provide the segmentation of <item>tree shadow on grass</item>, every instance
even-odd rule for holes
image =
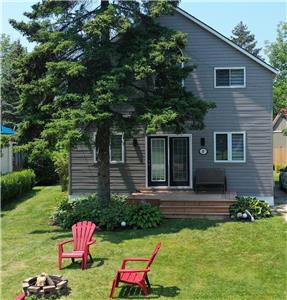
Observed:
[[[136,239],[140,239],[149,236],[155,236],[165,234],[172,234],[177,233],[184,229],[191,230],[207,230],[210,228],[218,226],[227,222],[228,221],[222,220],[195,219],[189,220],[164,220],[162,224],[156,228],[148,229],[129,229],[121,231],[113,232],[103,231],[97,232],[96,235],[100,237],[105,241],[118,244],[126,240]]]
[[[103,266],[106,260],[108,260],[108,258],[104,258],[96,257],[97,258],[93,258],[93,262],[88,261],[87,265],[87,269],[91,269],[96,268]],[[64,260],[63,259],[64,265],[66,260],[66,265],[62,267],[63,271],[65,269],[81,269],[81,260],[79,260],[72,262],[69,264],[68,264],[67,260],[68,259]]]
[[[135,229],[129,228],[121,230],[113,231],[103,231],[97,230],[94,236],[95,238],[100,237],[104,241],[119,244],[126,240],[139,239],[143,239],[149,236],[159,236],[163,234],[172,234],[180,232],[182,230],[200,230],[204,231],[210,228],[216,227],[227,222],[226,220],[220,220],[198,219],[190,219],[188,220],[164,220],[162,224],[156,228],[146,229]],[[68,239],[72,238],[72,234],[71,230],[65,230],[57,227],[53,229],[49,230],[35,230],[30,232],[30,234],[44,234],[48,233],[53,234],[50,238],[52,240],[59,240]]]
[[[2,212],[1,213],[1,217],[3,217],[5,216],[5,212],[7,212],[14,209],[20,204],[25,201],[33,197],[42,190],[33,189],[32,191],[28,192],[23,195],[19,196],[12,200],[8,203],[2,203],[2,207],[1,208]]]
[[[145,296],[143,295],[142,291],[139,287],[127,285],[123,285],[125,286],[119,287],[120,291],[117,298],[119,299],[123,298],[128,299],[156,299],[162,297],[170,298],[176,297],[178,296],[180,292],[180,288],[173,286],[166,287],[159,285],[153,285],[150,291],[149,295]]]
[[[51,240],[62,240],[68,238],[68,239],[72,239],[72,234],[71,230],[66,230],[59,228],[55,228],[57,229],[45,230],[34,230],[28,233],[31,234],[57,234],[50,237]]]

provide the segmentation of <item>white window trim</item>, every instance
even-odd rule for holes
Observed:
[[[125,151],[124,138],[124,134],[119,132],[112,132],[112,135],[121,135],[122,137],[122,157],[120,161],[112,161],[111,158],[111,145],[109,145],[109,150],[110,164],[124,163]],[[94,146],[93,149],[93,153],[94,163],[95,163],[99,162],[96,160],[96,146]],[[96,133],[98,132],[94,132],[93,135],[93,140],[95,143],[96,139]]]
[[[228,132],[224,131],[226,132],[214,132],[214,162],[219,163],[246,163],[246,133],[245,131],[237,132]],[[228,156],[228,160],[217,160],[216,157],[216,135],[218,134],[227,134],[227,146]],[[232,134],[243,134],[243,160],[232,160]]]
[[[214,70],[214,88],[225,88],[223,89],[230,88],[246,88],[246,68],[244,67],[215,67]],[[244,70],[244,84],[242,85],[235,85],[221,86],[217,86],[216,83],[216,71],[219,70],[232,70],[230,69]],[[229,75],[230,77],[231,72],[230,71]],[[230,80],[231,83],[231,79],[229,78]]]

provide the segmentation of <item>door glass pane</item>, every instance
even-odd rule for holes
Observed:
[[[111,135],[110,146],[110,156],[111,154],[110,160],[113,161],[122,161],[122,135]]]
[[[165,144],[165,139],[155,138],[157,139],[151,139],[151,180],[154,181],[165,181],[166,179],[166,171]]]
[[[219,69],[217,70],[216,71],[216,86],[229,86],[230,84],[229,73],[229,69]]]
[[[227,134],[216,134],[216,160],[224,160],[222,161],[228,160],[228,144],[227,139],[228,141]]]
[[[188,180],[188,140],[185,138],[172,138],[172,177],[173,175],[172,181],[175,182],[184,182]]]
[[[243,134],[232,134],[232,160],[239,161],[243,161],[244,159],[244,145]]]

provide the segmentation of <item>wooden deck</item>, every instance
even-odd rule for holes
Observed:
[[[229,206],[235,202],[236,193],[229,192],[225,193],[208,193],[206,192],[196,193],[191,190],[144,190],[137,193],[133,193],[130,198],[131,203],[146,202],[159,206],[165,218],[173,218],[177,219],[192,218],[213,218],[219,219],[228,218],[229,214]]]

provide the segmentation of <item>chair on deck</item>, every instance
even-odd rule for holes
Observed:
[[[122,262],[121,269],[119,269],[113,281],[112,288],[110,294],[110,299],[112,299],[116,288],[120,282],[136,285],[138,285],[143,291],[144,295],[148,295],[148,290],[147,285],[150,289],[150,284],[148,278],[148,274],[147,274],[150,270],[151,265],[153,261],[161,246],[161,245],[160,241],[156,246],[150,257],[151,258],[125,258]],[[130,269],[126,268],[126,263],[129,262],[133,262],[131,261],[137,262],[135,261],[140,261],[147,262],[145,268],[141,269]]]
[[[73,239],[62,242],[59,242],[58,248],[59,248],[58,260],[59,270],[61,270],[62,264],[62,258],[71,258],[73,263],[76,258],[81,258],[82,262],[81,266],[83,270],[86,269],[88,257],[89,256],[92,262],[93,260],[89,250],[89,246],[95,243],[96,241],[91,239],[96,229],[96,225],[89,221],[82,221],[84,222],[79,222],[73,225],[72,228]],[[70,252],[64,252],[63,245],[68,243],[73,243],[73,250]]]
[[[194,188],[195,192],[198,192],[200,187],[205,186],[221,186],[223,190],[223,192],[226,192],[227,186],[226,180],[225,171],[224,169],[214,168],[199,168],[195,170],[194,184]]]

